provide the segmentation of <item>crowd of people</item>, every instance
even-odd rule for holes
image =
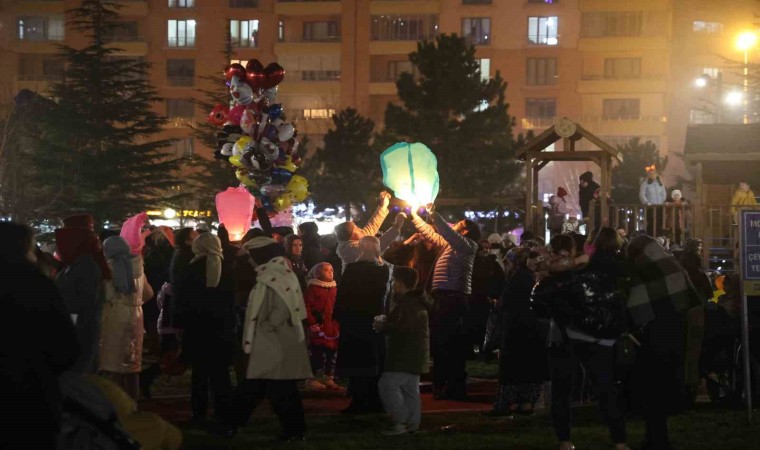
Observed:
[[[306,429],[301,389],[343,392],[340,381],[347,380],[348,414],[387,412],[392,422],[385,435],[413,433],[421,426],[420,376],[432,370],[433,398],[468,401],[466,361],[475,343],[482,343],[489,312],[497,317],[500,385],[490,417],[532,415],[545,383],[551,382],[551,390],[544,402],[550,410],[560,450],[572,450],[570,405],[576,372],[582,366],[592,381],[594,393],[616,449],[627,449],[626,420],[629,410],[639,411],[647,421],[645,449],[670,449],[666,417],[686,407],[693,393],[700,332],[693,319],[714,293],[701,265],[701,244],[694,240],[679,257],[673,256],[655,239],[643,233],[628,240],[623,230],[600,228],[586,236],[556,226],[549,244],[530,233],[481,236],[481,227],[468,219],[451,224],[431,208],[399,213],[385,232],[380,230],[389,213],[390,194],[382,192],[378,207],[363,228],[351,221],[337,225],[334,235],[320,236],[315,223],[302,223],[297,230],[270,226],[262,209],[259,228],[251,228],[239,242],[231,242],[223,223],[216,234],[201,229],[150,227],[141,214],[127,220],[120,232],[105,230],[97,235],[91,215],[71,216],[55,233],[56,255],[44,254],[35,244],[30,227],[0,222],[3,297],[13,309],[2,332],[29,326],[44,331],[11,351],[2,351],[3,366],[15,368],[1,383],[16,411],[12,413],[21,431],[45,419],[57,433],[36,435],[36,439],[60,439],[64,392],[55,381],[67,373],[84,374],[104,392],[115,386],[134,414],[139,397],[151,398],[151,383],[162,374],[178,374],[190,365],[192,421],[231,439],[264,399],[269,399],[280,422],[284,441],[303,441]],[[160,361],[146,367],[142,363],[145,331],[159,336]],[[177,431],[165,423],[154,448],[178,448]],[[735,317],[736,308],[725,302],[717,306]],[[594,180],[587,176],[583,181],[590,189]],[[51,413],[41,420],[38,411]]]

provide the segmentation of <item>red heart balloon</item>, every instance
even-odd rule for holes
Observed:
[[[275,63],[270,63],[264,70],[263,74],[264,78],[262,86],[263,89],[268,89],[276,86],[284,79],[285,71],[279,64]]]
[[[242,65],[237,63],[229,64],[225,69],[224,73],[227,81],[231,81],[233,76],[237,76],[240,81],[246,81],[246,69]]]
[[[264,80],[264,69],[263,65],[258,59],[253,59],[248,61],[246,65],[246,71],[247,81],[250,86],[255,90],[260,89]]]

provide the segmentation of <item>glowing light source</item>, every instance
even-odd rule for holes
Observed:
[[[241,240],[244,234],[250,229],[255,200],[245,187],[241,186],[235,188],[229,187],[226,191],[220,192],[216,195],[215,202],[220,224],[224,224],[229,234],[231,241],[237,241]]]
[[[736,46],[738,50],[742,51],[746,51],[750,49],[756,45],[758,38],[757,34],[752,31],[744,31],[737,36],[736,42]]]
[[[176,217],[178,212],[171,208],[168,208],[163,211],[163,216],[167,219],[172,219]]]
[[[725,102],[730,105],[733,106],[738,106],[742,104],[743,100],[744,97],[742,92],[738,91],[735,91],[728,93],[725,98]]]
[[[380,156],[384,185],[393,190],[396,197],[407,202],[413,207],[423,206],[434,202],[439,192],[439,176],[437,170],[437,159],[430,149],[422,143],[410,143],[402,142],[394,145],[384,151]]]
[[[702,88],[708,85],[708,80],[705,76],[701,76],[697,78],[696,78],[694,82],[695,86],[699,88]]]

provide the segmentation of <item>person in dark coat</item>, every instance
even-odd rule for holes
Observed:
[[[324,258],[320,250],[320,236],[318,230],[317,224],[313,222],[305,222],[298,226],[298,235],[300,236],[303,243],[303,251],[302,256],[307,269],[310,270],[317,264],[324,261]]]
[[[110,279],[110,270],[103,255],[97,236],[93,231],[87,228],[64,228],[55,230],[57,250],[64,267],[58,274],[55,282],[63,298],[68,312],[75,317],[75,324],[81,352],[77,361],[72,370],[84,373],[96,373],[98,369],[98,359],[102,318],[103,294],[103,280]]]
[[[339,284],[343,270],[342,261],[337,253],[337,249],[338,243],[337,238],[334,234],[322,235],[319,241],[320,249],[324,262],[330,263],[334,270],[334,280]]]
[[[702,261],[703,245],[701,239],[687,239],[685,247],[678,259],[680,264],[688,274],[691,281],[697,290],[701,295],[703,303],[709,301],[713,296],[713,290],[712,285],[703,267]]]
[[[170,265],[169,280],[173,287],[174,293],[171,299],[171,303],[165,306],[170,312],[171,320],[171,324],[176,327],[181,329],[184,324],[185,316],[187,312],[187,306],[179,294],[180,286],[186,275],[190,262],[194,257],[192,249],[192,242],[200,235],[197,231],[189,227],[178,230],[175,235],[175,248]]]
[[[492,417],[511,416],[516,413],[527,415],[531,414],[540,394],[542,383],[548,379],[548,362],[546,348],[546,340],[540,333],[537,319],[530,305],[531,293],[535,284],[535,274],[528,265],[529,248],[512,249],[507,255],[508,278],[500,300],[501,336],[499,350],[499,394],[493,410],[484,414]]]
[[[3,313],[0,318],[0,414],[3,418],[3,431],[0,435],[0,449],[56,449],[56,440],[60,426],[60,413],[62,398],[58,382],[59,375],[74,365],[79,354],[79,344],[74,326],[54,283],[34,266],[34,239],[32,230],[26,226],[0,221],[0,271],[3,275],[0,291]],[[19,335],[22,330],[28,331]]]
[[[306,287],[306,278],[308,274],[308,270],[303,258],[303,243],[301,238],[298,235],[292,234],[283,239],[283,244],[285,248],[286,256],[291,269],[295,274],[301,287],[301,291],[305,293]]]
[[[213,393],[215,416],[223,414],[231,389],[229,367],[232,362],[235,337],[235,323],[232,274],[226,270],[222,262],[222,249],[220,240],[211,233],[204,233],[193,241],[192,249],[195,256],[189,265],[186,273],[177,293],[187,304],[188,310],[185,322],[182,346],[182,354],[185,361],[192,365],[192,382],[191,403],[194,420],[199,421],[205,419],[208,407],[209,395],[209,387]]]
[[[589,203],[594,200],[595,191],[600,188],[599,184],[594,181],[592,172],[588,171],[580,175],[579,192],[578,197],[583,218],[587,218],[589,213]]]
[[[385,309],[385,302],[390,290],[392,266],[381,259],[380,241],[372,236],[365,236],[359,240],[360,254],[358,261],[347,265],[337,294],[334,317],[341,325],[341,333],[338,346],[340,350],[337,361],[337,376],[349,378],[348,392],[352,400],[345,413],[362,413],[383,411],[378,392],[378,378],[381,373],[385,356],[385,342],[383,337],[373,331],[372,327],[375,316],[382,315]]]

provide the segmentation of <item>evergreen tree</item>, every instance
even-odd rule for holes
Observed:
[[[463,38],[445,34],[437,37],[434,42],[426,41],[418,43],[417,50],[408,56],[418,74],[402,73],[396,84],[402,105],[388,104],[385,115],[386,130],[382,139],[386,144],[394,141],[423,142],[437,155],[441,189],[440,197],[490,197],[504,192],[517,175],[518,169],[514,161],[515,142],[512,135],[513,120],[507,113],[508,106],[505,101],[506,84],[498,71],[493,78],[483,81],[473,45],[467,45]]]
[[[623,161],[612,169],[612,197],[617,204],[640,204],[639,191],[641,183],[646,176],[645,168],[654,164],[661,175],[665,171],[668,161],[668,157],[661,157],[658,147],[651,141],[641,142],[640,138],[636,137],[631,139],[627,144],[618,146],[618,150],[623,154]]]
[[[217,134],[221,128],[204,120],[192,127],[194,137],[205,147],[211,149],[207,155],[193,155],[190,159],[190,164],[196,169],[196,173],[189,180],[194,199],[198,201],[198,208],[213,210],[216,193],[224,190],[230,186],[237,186],[240,182],[235,178],[235,173],[227,162],[214,159],[211,154],[217,146]],[[230,102],[230,93],[223,74],[225,68],[233,57],[233,49],[229,31],[229,20],[225,19],[226,27],[226,36],[223,49],[220,53],[220,63],[216,70],[199,78],[213,88],[205,89],[200,88],[195,91],[201,96],[194,100],[195,104],[202,112],[209,113],[218,104],[229,106]]]
[[[121,50],[107,45],[107,41],[119,25],[118,3],[106,0],[82,0],[80,7],[67,11],[71,28],[82,34],[87,43],[83,48],[60,46],[64,67],[62,81],[52,84],[51,92],[54,102],[41,118],[43,131],[35,157],[34,181],[46,191],[47,205],[39,213],[46,218],[58,218],[75,211],[91,212],[98,221],[121,221],[128,215],[149,208],[172,204],[173,199],[165,194],[177,183],[174,172],[177,168],[177,160],[171,159],[165,147],[171,146],[172,140],[152,140],[153,136],[161,131],[166,120],[151,109],[160,99],[147,79],[148,63],[119,56]]]
[[[371,143],[374,126],[373,121],[362,116],[354,108],[348,108],[333,115],[334,128],[330,129],[324,137],[324,147],[318,150],[314,156],[310,158],[304,168],[306,176],[309,180],[309,189],[313,194],[313,199],[320,207],[343,206],[350,215],[350,202],[364,203],[380,189],[379,182],[381,177],[378,151],[372,149]]]

